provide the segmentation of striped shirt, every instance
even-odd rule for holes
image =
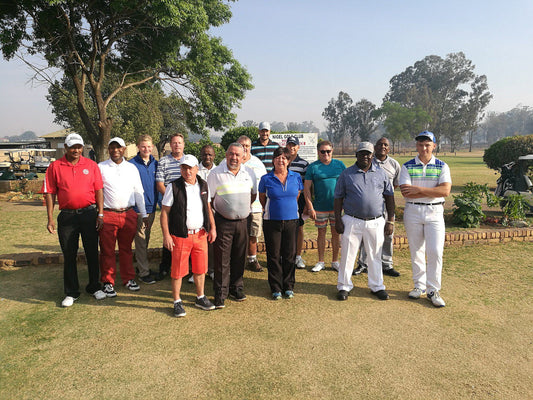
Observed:
[[[251,154],[255,156],[261,160],[265,166],[267,173],[271,171],[273,167],[273,153],[280,145],[277,143],[269,139],[269,140],[266,146],[263,146],[260,142],[258,138],[256,141],[252,142],[251,147]]]
[[[309,162],[296,155],[296,158],[291,162],[289,166],[289,170],[299,173],[301,177],[302,181],[304,180],[306,171],[309,164]]]
[[[164,182],[165,187],[171,182],[181,177],[181,173],[180,166],[183,159],[183,155],[178,161],[170,153],[169,155],[162,157],[159,162],[155,178],[156,182]]]
[[[251,210],[251,194],[257,194],[257,180],[252,169],[245,166],[241,165],[237,174],[235,175],[228,169],[226,164],[221,164],[212,170],[207,179],[210,194],[212,197],[212,206],[218,214],[227,219],[233,220],[247,218]]]
[[[427,164],[423,164],[420,160],[418,156],[417,156],[404,164],[403,165],[400,172],[399,183],[400,186],[405,184],[410,185],[428,188],[433,188],[443,183],[451,183],[450,169],[446,163],[432,156],[431,160]],[[446,200],[442,197],[434,198],[427,198],[405,199],[409,202],[432,203],[443,202]]]

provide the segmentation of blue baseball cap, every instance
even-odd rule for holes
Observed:
[[[428,131],[423,131],[417,135],[415,139],[418,141],[420,139],[428,139],[432,141],[434,143],[436,143],[436,141],[435,137],[433,133]]]

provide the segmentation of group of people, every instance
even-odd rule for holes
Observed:
[[[414,286],[408,297],[418,300],[427,290],[427,296],[437,308],[446,305],[440,296],[444,234],[443,203],[451,188],[450,172],[446,164],[434,157],[435,139],[431,132],[423,132],[416,137],[418,156],[401,166],[389,156],[389,141],[382,137],[375,145],[364,141],[357,147],[355,164],[346,168],[342,162],[333,158],[333,144],[327,140],[317,143],[318,160],[310,164],[298,155],[300,144],[296,136],[287,137],[285,148],[270,140],[270,123],[262,122],[259,126],[259,138],[255,141],[244,135],[228,146],[224,160],[216,167],[214,147],[208,145],[201,148],[200,161],[193,155],[184,154],[185,141],[182,134],[174,134],[170,139],[171,153],[158,161],[152,156],[153,144],[150,135],[141,135],[137,142],[138,154],[128,162],[124,157],[125,142],[117,136],[108,142],[109,159],[98,164],[82,156],[84,142],[79,134],[69,134],[65,141],[65,156],[51,164],[47,171],[44,185],[49,233],[56,233],[53,209],[57,199],[60,211],[57,220],[57,231],[64,256],[64,307],[70,307],[80,296],[76,262],[79,238],[81,234],[89,271],[89,283],[85,290],[99,300],[115,296],[116,259],[115,248],[118,242],[118,258],[122,283],[130,291],[140,290],[135,278],[146,284],[153,284],[169,275],[171,279],[174,317],[186,316],[180,294],[183,278],[189,275],[196,288],[195,306],[204,310],[223,309],[228,297],[236,301],[246,301],[243,278],[245,267],[259,273],[263,268],[257,260],[257,239],[263,233],[266,251],[268,278],[272,299],[294,298],[295,268],[307,268],[302,257],[304,219],[313,218],[318,231],[318,261],[310,270],[317,273],[325,268],[325,246],[328,221],[331,229],[332,257],[331,267],[338,272],[337,299],[346,301],[353,286],[352,276],[368,271],[368,285],[373,295],[382,300],[389,299],[383,281],[383,275],[400,276],[392,264],[394,220],[394,190],[398,185],[406,201],[404,220],[410,246]],[[163,253],[158,273],[149,269],[147,251],[158,202],[161,206],[160,222],[163,235]],[[204,292],[206,274],[213,279],[214,301],[210,301]],[[136,272],[133,262],[132,242],[135,242]],[[358,267],[354,268],[359,251]]]

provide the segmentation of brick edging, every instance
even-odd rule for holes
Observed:
[[[454,246],[503,243],[512,241],[529,242],[533,242],[533,227],[525,228],[512,228],[488,230],[481,229],[470,231],[458,231],[446,233],[445,240],[445,246]],[[0,258],[0,268],[11,267],[20,267],[30,265],[42,265],[59,264],[63,263],[63,255],[60,253],[31,253],[29,254],[17,254],[16,256]],[[408,248],[408,241],[406,236],[396,236],[394,239],[394,247],[398,249]],[[161,256],[161,248],[150,248],[148,251],[148,259],[159,259]],[[314,239],[305,239],[303,249],[306,250],[317,249],[317,241]],[[258,252],[265,252],[265,246],[264,242],[258,242],[257,245]],[[78,253],[78,262],[85,263],[86,261],[84,252]],[[331,248],[331,241],[326,239],[326,248]]]

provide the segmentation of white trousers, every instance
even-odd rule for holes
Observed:
[[[445,225],[443,215],[443,205],[430,206],[426,205],[418,205],[406,203],[404,214],[404,224],[409,244],[413,275],[414,287],[424,290],[441,290],[441,284],[442,266],[443,256],[443,250],[445,239]]]
[[[367,254],[368,270],[368,287],[373,291],[384,290],[381,256],[382,248],[384,237],[384,226],[385,222],[383,217],[376,219],[367,221],[355,218],[345,214],[342,218],[344,225],[344,231],[341,241],[341,255],[338,279],[337,289],[349,291],[353,289],[352,274],[354,265],[359,248],[362,242]]]

